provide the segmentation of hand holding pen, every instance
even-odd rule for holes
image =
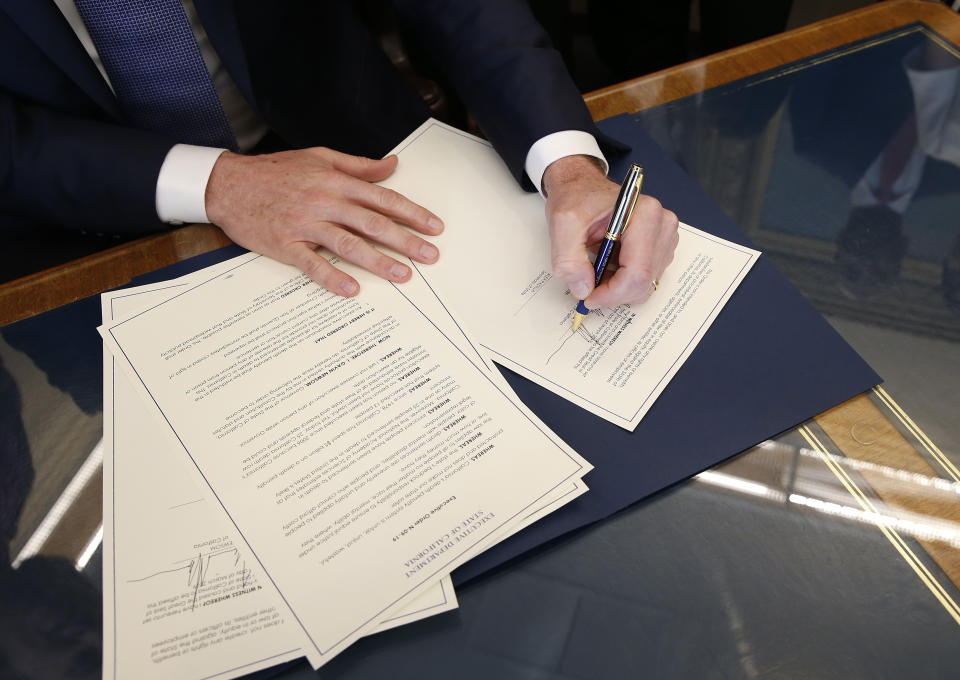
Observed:
[[[594,285],[599,286],[614,248],[628,227],[639,197],[643,181],[643,168],[635,163],[629,169],[623,182],[608,225],[594,263],[595,279]],[[589,311],[581,299],[576,308],[572,328],[576,332]],[[650,281],[655,291],[659,286],[659,281],[655,278]]]
[[[645,302],[654,292],[652,281],[662,279],[663,272],[672,261],[678,241],[678,219],[674,213],[666,209],[652,196],[640,194],[628,227],[621,235],[619,245],[607,261],[617,262],[617,268],[606,275],[596,287],[595,268],[591,261],[590,250],[597,251],[611,220],[611,212],[622,186],[607,178],[603,169],[591,158],[573,155],[564,164],[556,163],[548,167],[543,179],[543,189],[547,197],[546,214],[551,240],[551,261],[554,275],[564,281],[575,300],[583,300],[585,308],[615,307],[622,304],[639,304]]]

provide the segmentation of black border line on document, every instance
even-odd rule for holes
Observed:
[[[113,619],[113,676],[116,680],[118,671],[118,646],[117,587],[116,551],[117,543],[116,538],[117,516],[116,483],[116,461],[117,428],[116,409],[117,387],[116,381],[117,375],[116,360],[110,352],[111,362],[111,396],[112,400],[111,421],[112,442],[111,467],[111,488],[113,520],[111,530],[112,535],[111,558],[114,566],[112,575],[113,603],[114,614]],[[190,285],[186,282],[165,287],[161,287],[112,297],[110,301],[110,322],[115,320],[115,301],[124,298]],[[208,676],[201,680],[206,680],[246,667],[267,662],[273,659],[301,651],[298,647],[239,666],[235,668]]]
[[[511,516],[506,518],[500,523],[468,545],[456,556],[439,565],[417,586],[408,590],[375,615],[333,643],[324,651],[307,630],[296,611],[278,586],[272,575],[266,568],[259,556],[252,548],[246,535],[241,529],[204,473],[179,433],[157,401],[117,337],[115,330],[154,309],[196,289],[222,277],[226,274],[259,259],[264,256],[257,255],[249,258],[230,269],[223,271],[208,279],[199,282],[188,289],[138,313],[118,323],[107,330],[120,351],[187,455],[218,502],[269,580],[270,580],[320,657],[326,656],[348,639],[418,587],[460,558],[466,550],[476,545],[483,538],[488,537],[495,528],[500,528],[509,523],[524,511],[535,504],[563,483],[576,476],[576,472],[571,473],[553,487]],[[467,357],[460,348],[442,333],[431,320],[431,325],[467,359],[468,363],[501,393],[507,396],[499,386]],[[396,285],[391,283],[392,288],[422,315],[426,316]],[[543,425],[535,422],[510,399],[512,405],[539,430],[543,432]],[[556,447],[572,460],[568,452],[547,436]],[[583,468],[582,464],[573,460],[577,466],[577,472]],[[441,573],[449,573],[449,567]]]
[[[699,341],[705,332],[704,326],[715,321],[718,306],[723,306],[720,302],[734,284],[739,285],[745,276],[744,270],[751,262],[754,253],[743,251],[747,247],[726,240],[709,233],[687,228],[681,224],[680,228],[694,236],[702,237],[724,247],[729,248],[747,257],[738,274],[714,306],[707,318],[664,373],[633,414],[622,415],[598,404],[583,396],[557,383],[535,370],[508,357],[488,346],[481,343],[482,347],[492,354],[502,357],[505,366],[509,368],[516,367],[531,374],[552,385],[562,392],[571,395],[582,402],[588,404],[628,424],[642,412],[694,341]],[[417,136],[396,149],[393,153],[397,154],[411,146],[428,132],[436,128],[467,139],[488,148],[492,148],[489,143],[470,134],[447,126],[437,121],[432,121]],[[413,267],[430,286],[429,282],[417,263],[411,260]]]

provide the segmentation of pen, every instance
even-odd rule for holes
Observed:
[[[636,164],[631,164],[619,192],[607,229],[595,260],[595,286],[599,285],[614,247],[623,234],[628,225],[640,193],[643,180],[643,168]],[[576,308],[573,323],[573,330],[576,331],[589,311],[581,299]]]

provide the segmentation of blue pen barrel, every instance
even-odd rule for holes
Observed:
[[[609,239],[604,239],[598,252],[595,262],[595,285],[599,285],[602,277],[607,265],[607,261],[612,253],[617,241]]]
[[[609,259],[617,242],[627,227],[636,204],[641,189],[643,178],[643,167],[632,163],[622,184],[611,216],[609,224],[595,261],[595,287],[600,284]],[[573,330],[577,331],[583,319],[589,312],[581,299],[576,308],[576,314],[573,323]]]

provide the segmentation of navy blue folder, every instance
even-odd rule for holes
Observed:
[[[454,571],[454,583],[462,583],[552,539],[606,517],[642,499],[698,473],[878,384],[881,379],[766,258],[761,256],[689,358],[635,430],[631,433],[578,407],[509,370],[500,369],[521,399],[549,426],[596,467],[584,478],[591,491]],[[624,115],[600,121],[601,131],[631,147],[631,151],[611,160],[611,178],[621,179],[631,161],[645,166],[644,191],[678,214],[683,222],[726,239],[753,247],[736,225],[722,212],[630,116]],[[168,279],[244,252],[238,248],[229,248],[192,259],[136,279],[137,284]]]
[[[760,258],[700,343],[633,433],[599,418],[504,368],[503,372],[516,392],[546,423],[596,467],[585,479],[591,491],[454,571],[454,581],[459,584],[556,537],[603,518],[654,493],[679,482],[876,385],[880,379],[765,257]],[[99,338],[94,329],[99,323],[99,298],[93,297],[6,327],[1,331],[9,343],[29,351],[54,382],[70,392],[89,413],[97,409],[101,384]],[[619,180],[631,160],[645,166],[644,190],[675,211],[683,222],[744,245],[751,244],[732,222],[656,144],[631,117],[623,116],[600,122],[603,132],[632,146],[631,152],[614,161],[610,174]],[[235,245],[187,260],[133,280],[133,286],[172,278],[246,252]],[[58,338],[65,334],[77,341],[45,347],[42,338]]]
[[[453,578],[458,585],[556,537],[606,517],[646,497],[698,473],[878,384],[881,379],[765,257],[761,257],[711,326],[701,342],[635,430],[631,433],[578,407],[509,370],[501,369],[516,393],[549,426],[596,467],[584,478],[591,491],[454,571]],[[644,191],[678,214],[681,221],[723,238],[752,247],[752,243],[630,116],[624,115],[599,122],[603,132],[629,146],[631,151],[611,160],[611,178],[621,179],[631,161],[645,166]],[[191,260],[143,277],[137,283],[173,277],[243,251],[231,249],[209,255],[198,264]]]

